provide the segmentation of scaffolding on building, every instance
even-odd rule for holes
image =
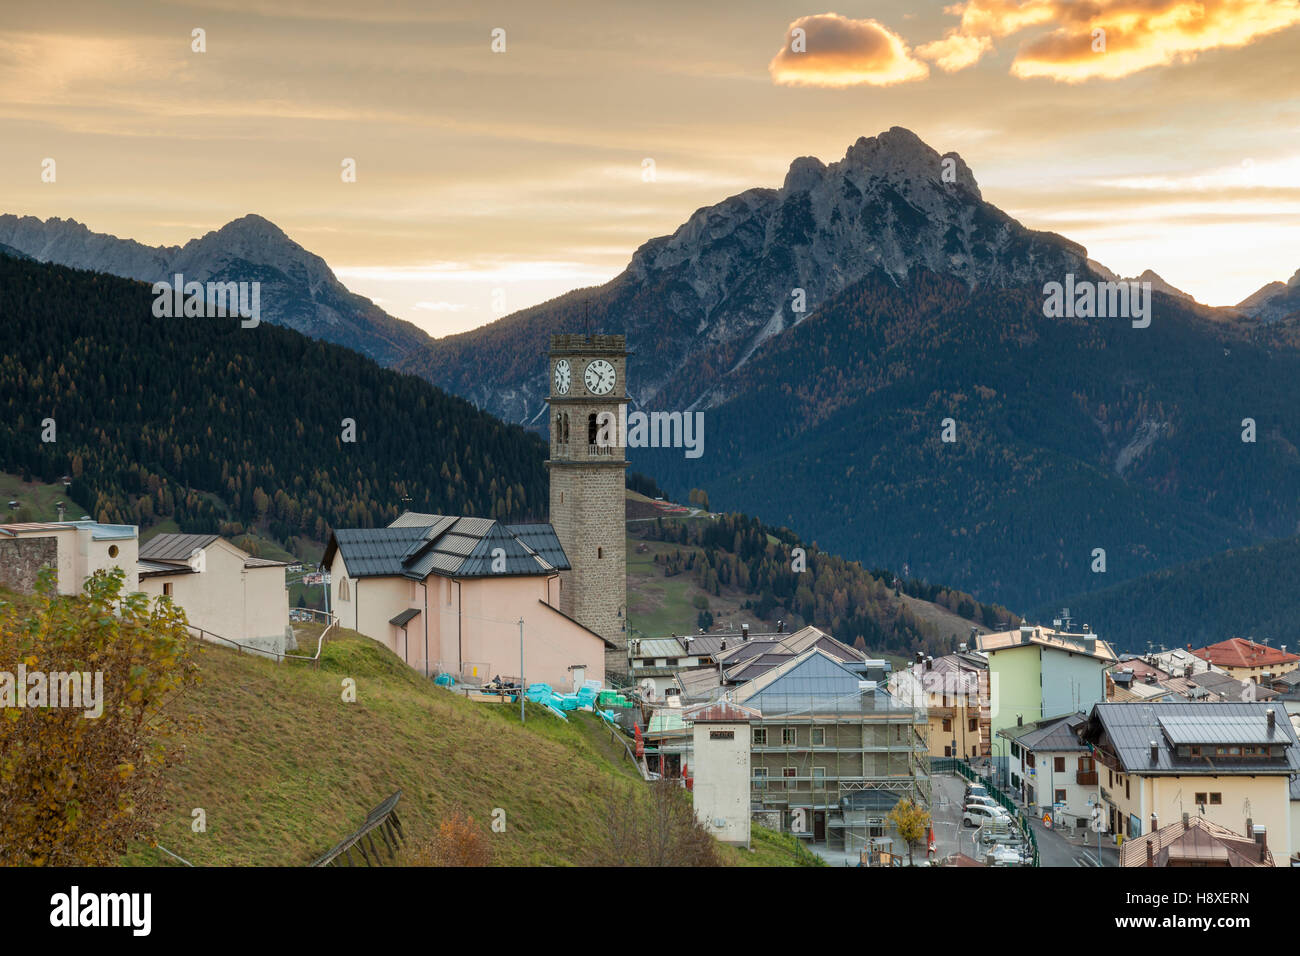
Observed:
[[[864,689],[851,696],[835,697],[762,694],[761,716],[753,722],[751,805],[756,814],[779,814],[779,828],[851,853],[863,849],[873,837],[883,837],[889,829],[884,817],[901,799],[908,798],[929,810],[932,792],[927,739],[927,710],[911,701],[894,697],[882,689]]]

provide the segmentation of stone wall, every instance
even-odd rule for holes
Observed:
[[[40,568],[47,567],[57,569],[57,539],[53,537],[25,537],[0,539],[0,586],[24,593],[32,593],[35,589]]]

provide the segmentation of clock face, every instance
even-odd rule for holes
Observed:
[[[566,395],[569,393],[571,384],[571,371],[569,362],[565,359],[561,359],[556,363],[554,372],[555,388],[557,394]]]
[[[616,371],[612,364],[602,359],[597,359],[587,365],[584,375],[584,383],[590,392],[597,395],[604,395],[609,393],[614,387],[616,379]]]

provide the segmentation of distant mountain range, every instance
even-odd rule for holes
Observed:
[[[677,495],[697,485],[728,506],[795,529],[828,550],[944,583],[1021,610],[1221,551],[1300,531],[1300,413],[1292,384],[1300,379],[1297,325],[1276,289],[1240,311],[1203,306],[1150,271],[1134,278],[1152,287],[1152,326],[1136,330],[1128,319],[1046,318],[1043,289],[1047,282],[1119,280],[1068,238],[1029,230],[984,200],[971,171],[956,154],[939,154],[906,129],[855,142],[839,163],[795,159],[780,189],[753,189],[697,212],[672,235],[645,243],[622,274],[602,287],[577,291],[413,353],[399,364],[513,421],[534,424],[545,407],[547,335],[574,327],[585,310],[594,329],[627,333],[632,352],[628,384],[634,402],[647,408],[707,411],[707,451],[696,461],[675,452],[634,452],[633,461]],[[1257,442],[1240,441],[1246,417],[1256,419]],[[953,418],[957,442],[943,443],[939,428]],[[1106,572],[1092,572],[1094,549],[1105,550]]]
[[[838,163],[796,158],[780,189],[752,189],[696,212],[674,234],[645,242],[623,273],[603,286],[573,292],[467,333],[434,340],[344,289],[321,262],[260,217],[248,216],[181,247],[154,248],[90,232],[79,223],[0,216],[0,242],[38,259],[146,279],[267,276],[277,293],[262,300],[271,319],[417,374],[513,423],[544,423],[548,335],[580,328],[585,313],[592,329],[626,333],[632,352],[628,385],[635,406],[707,412],[706,454],[633,452],[634,467],[655,475],[673,495],[704,486],[718,503],[791,528],[830,551],[956,587],[1021,611],[1300,530],[1300,402],[1300,276],[1267,285],[1233,309],[1205,307],[1149,270],[1129,281],[1151,282],[1153,322],[1140,330],[1125,319],[1047,318],[1043,285],[1067,279],[1116,281],[1120,278],[1067,238],[1026,228],[984,199],[973,174],[958,154],[936,152],[905,128],[857,140]],[[943,442],[940,424],[951,418],[956,442]],[[1097,548],[1106,551],[1106,573],[1093,572]],[[1257,441],[1240,440],[1250,418]]]
[[[147,246],[135,241],[93,232],[77,221],[0,215],[0,243],[39,261],[150,282],[171,281],[178,272],[188,282],[260,281],[262,318],[325,341],[347,346],[385,365],[392,365],[412,351],[429,346],[431,339],[413,324],[393,318],[366,298],[349,292],[336,278],[324,260],[304,249],[268,220],[249,214],[182,246]]]

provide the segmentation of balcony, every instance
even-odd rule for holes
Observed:
[[[1076,776],[1076,783],[1081,786],[1096,786],[1098,783],[1098,774],[1096,770],[1090,771],[1077,771]]]

